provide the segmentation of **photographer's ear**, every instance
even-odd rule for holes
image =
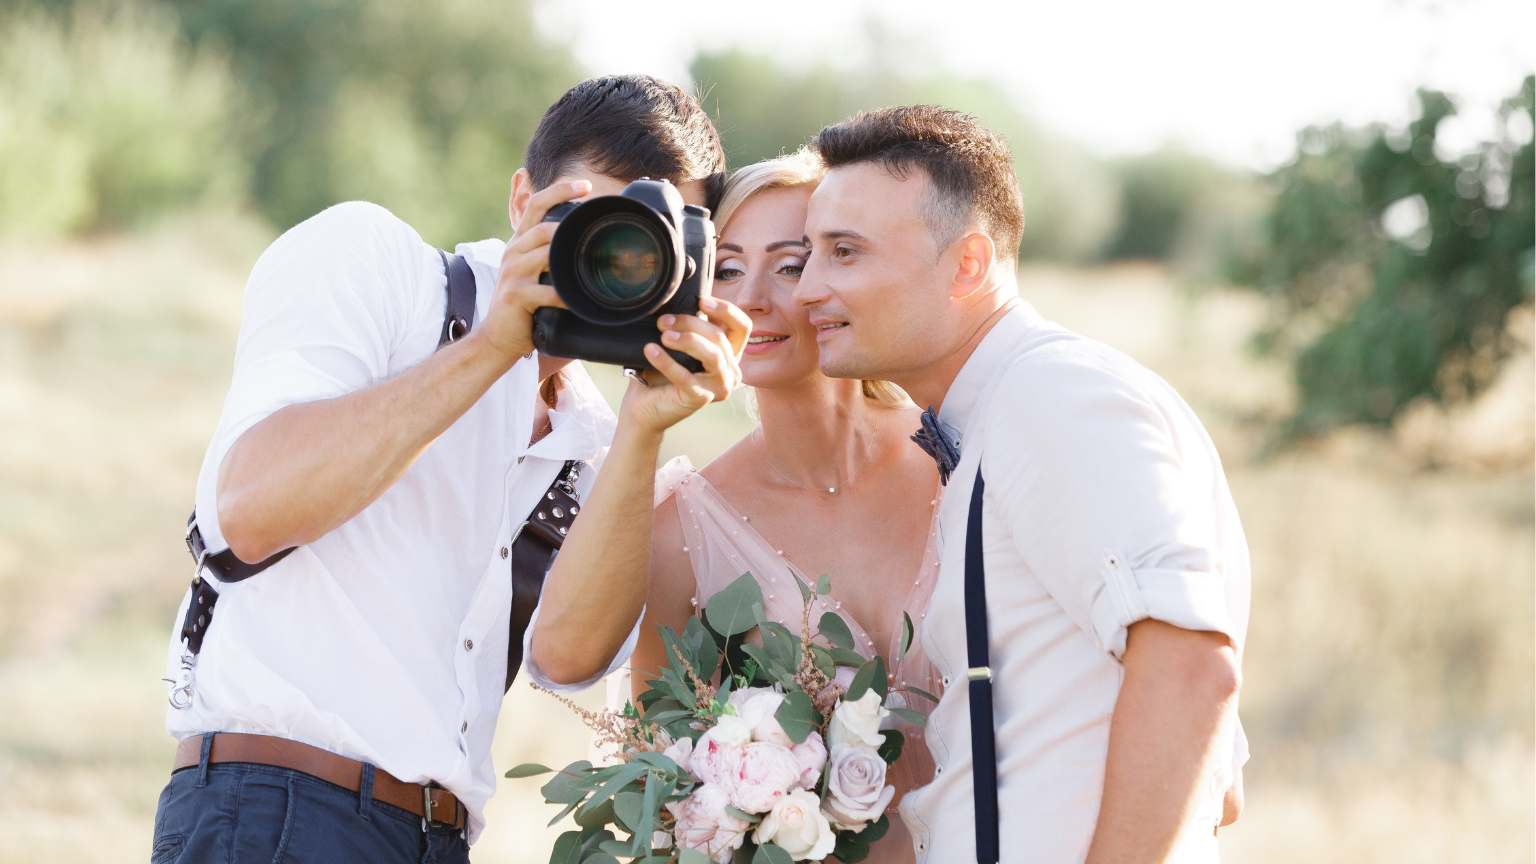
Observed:
[[[522,222],[522,217],[535,190],[530,176],[526,168],[519,168],[512,178],[508,206],[508,213],[511,226],[515,229]]]
[[[992,269],[996,262],[995,249],[991,236],[981,231],[972,231],[956,241],[956,259],[954,275],[949,292],[952,299],[963,300],[974,295],[989,285]]]

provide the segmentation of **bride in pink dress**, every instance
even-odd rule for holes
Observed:
[[[904,613],[920,628],[937,573],[932,519],[939,488],[935,463],[908,438],[919,427],[919,411],[894,384],[828,378],[818,368],[817,330],[792,296],[807,254],[802,232],[808,199],[821,175],[815,156],[804,152],[742,168],[731,177],[715,218],[719,236],[715,293],[750,314],[754,329],[741,364],[745,381],[754,388],[759,426],[700,471],[680,456],[659,472],[647,618],[631,663],[633,688],[641,689],[664,660],[658,627],[678,629],[718,590],[748,571],[760,582],[768,616],[799,633],[803,603],[794,576],[813,584],[823,573],[831,579],[831,597],[816,601],[842,617],[862,654],[881,654],[892,669],[892,689],[907,706],[926,714],[933,704],[905,687],[940,695],[941,683],[915,643],[898,665]],[[933,765],[921,729],[902,724],[906,745],[888,777],[900,797],[932,779]],[[889,833],[872,848],[871,862],[913,861],[910,838],[893,803]],[[810,620],[818,622],[824,609],[814,607]]]

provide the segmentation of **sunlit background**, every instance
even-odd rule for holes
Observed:
[[[861,107],[929,100],[972,111],[1011,141],[1027,209],[1020,287],[1045,314],[1124,349],[1171,380],[1199,411],[1220,447],[1253,549],[1255,593],[1242,711],[1252,741],[1247,814],[1222,840],[1230,861],[1510,862],[1536,858],[1533,559],[1533,85],[1536,3],[1349,0],[1020,3],[782,2],[778,4],[305,0],[6,0],[0,7],[0,792],[0,861],[146,861],[155,799],[170,767],[160,666],[173,612],[190,572],[179,532],[230,371],[243,280],[257,253],[283,228],[336,201],[362,197],[388,206],[439,246],[505,232],[506,185],[538,116],[561,91],[588,74],[645,71],[690,85],[717,119],[733,165],[776,154]],[[519,684],[507,702],[494,752],[499,765],[581,758],[587,735],[563,707]],[[554,833],[533,781],[502,781],[476,861],[544,861]],[[702,464],[751,427],[747,409],[730,403],[676,429],[667,446]]]

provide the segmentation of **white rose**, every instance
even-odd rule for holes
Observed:
[[[773,743],[787,748],[793,746],[793,742],[776,719],[775,714],[786,698],[784,694],[772,688],[750,688],[730,694],[729,703],[738,715],[751,728],[752,740]]]
[[[839,830],[862,831],[868,824],[879,819],[895,794],[894,786],[885,785],[887,764],[873,749],[861,746],[833,748],[830,761],[827,787],[828,797],[823,810],[830,820]]]
[[[755,829],[753,839],[760,846],[771,842],[781,847],[795,860],[821,860],[830,854],[836,843],[836,834],[828,820],[820,811],[820,801],[813,792],[796,789],[781,799]]]
[[[860,745],[877,748],[883,743],[884,737],[880,730],[881,721],[890,714],[882,705],[881,696],[871,688],[857,700],[851,701],[844,699],[836,706],[829,728],[828,743],[833,752],[842,747]]]

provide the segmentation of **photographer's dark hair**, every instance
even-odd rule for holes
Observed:
[[[1016,259],[1024,223],[1022,199],[1008,148],[1001,138],[981,125],[973,115],[930,105],[915,105],[868,111],[823,129],[812,142],[828,169],[875,161],[898,178],[905,178],[914,167],[922,170],[931,183],[932,195],[923,215],[941,250],[958,238],[974,216],[992,238],[1000,261]]]
[[[585,162],[594,170],[612,177],[666,179],[675,184],[704,180],[708,207],[715,208],[725,181],[725,155],[711,119],[695,99],[675,85],[647,75],[621,75],[586,79],[565,93],[543,116],[528,145],[524,164],[535,187],[542,190],[576,162]]]

